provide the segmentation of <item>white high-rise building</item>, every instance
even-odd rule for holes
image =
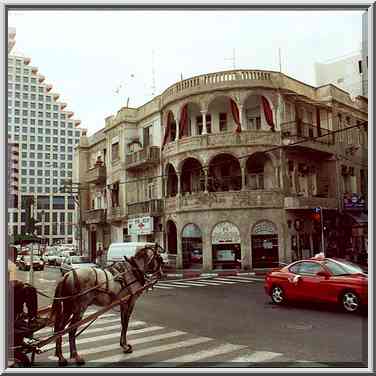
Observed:
[[[47,84],[43,75],[38,72],[38,68],[30,65],[31,58],[20,56],[12,51],[8,56],[8,142],[19,144],[19,186],[18,199],[8,208],[9,218],[8,229],[10,234],[26,234],[26,215],[25,211],[27,198],[32,196],[37,204],[37,234],[47,239],[50,245],[57,242],[70,243],[74,241],[75,228],[74,217],[75,203],[69,193],[60,193],[65,179],[72,179],[73,155],[75,146],[78,142],[83,129],[77,128],[81,121],[73,119],[73,112],[66,110],[67,104],[58,101],[60,95],[52,90],[52,85]]]
[[[361,53],[357,53],[342,57],[323,63],[315,63],[316,86],[322,86],[328,84],[333,84],[347,92],[353,97],[363,95],[363,74],[364,66]]]

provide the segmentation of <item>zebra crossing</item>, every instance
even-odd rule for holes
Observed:
[[[128,341],[133,347],[133,352],[129,354],[124,354],[119,344],[121,327],[121,321],[119,312],[110,312],[100,316],[95,323],[81,334],[76,341],[80,355],[86,359],[85,367],[145,367],[149,368],[162,367],[248,367],[286,367],[301,363],[313,367],[322,367],[326,365],[302,361],[298,362],[288,358],[281,353],[262,350],[252,349],[246,345],[229,343],[210,337],[194,335],[188,332],[137,320],[130,320],[128,331]],[[36,367],[57,366],[57,359],[54,355],[55,344],[43,347],[43,353],[38,356]],[[68,337],[66,334],[63,338],[63,353],[71,366],[76,367],[75,363],[69,359],[69,348]],[[37,333],[45,337],[51,335],[52,328],[44,328]],[[87,315],[92,314],[95,310],[88,310]]]
[[[200,278],[185,280],[159,281],[154,287],[154,288],[162,290],[167,290],[183,288],[198,287],[221,286],[239,284],[251,284],[257,282],[263,282],[262,278],[243,276],[226,276],[222,277],[212,277]]]

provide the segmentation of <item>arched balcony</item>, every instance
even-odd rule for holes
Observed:
[[[181,192],[182,194],[195,192],[204,191],[204,182],[203,178],[204,176],[204,172],[200,162],[196,159],[192,158],[188,158],[182,163],[181,176]]]
[[[250,145],[280,145],[281,141],[280,133],[275,132],[276,115],[275,110],[270,99],[258,93],[253,92],[247,96],[240,102],[234,100],[229,90],[228,94],[213,93],[207,98],[196,98],[194,102],[182,102],[176,115],[177,122],[171,110],[164,118],[164,135],[162,148],[164,156],[171,156],[179,152],[201,149],[216,148],[222,146],[246,147]],[[177,133],[177,137],[173,136]]]
[[[178,177],[176,173],[175,168],[170,163],[166,168],[166,177],[167,175],[166,184],[166,196],[169,197],[173,197],[177,195],[178,191]]]
[[[250,190],[271,190],[276,188],[275,175],[275,170],[273,164],[271,160],[266,154],[261,152],[257,152],[248,158],[246,162],[245,189]]]
[[[241,191],[241,170],[240,165],[238,159],[233,156],[229,154],[219,154],[212,159],[209,165],[208,182],[208,190],[211,192],[236,191]]]

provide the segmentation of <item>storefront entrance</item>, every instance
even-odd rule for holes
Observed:
[[[197,225],[193,224],[187,224],[184,228],[182,234],[182,241],[183,263],[183,269],[201,269],[203,260],[202,247],[202,234],[200,229]]]
[[[224,222],[216,225],[213,230],[212,237],[212,249],[213,269],[241,269],[241,254],[240,237],[240,233],[237,227],[233,224],[229,222]]]
[[[252,237],[251,241],[252,247],[252,264],[253,268],[266,268],[277,267],[279,263],[279,254],[278,235],[276,227],[273,223],[267,221],[263,221],[256,224],[252,232]]]

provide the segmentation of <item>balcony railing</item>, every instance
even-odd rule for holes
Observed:
[[[145,166],[155,165],[159,164],[160,160],[160,148],[155,146],[151,146],[137,151],[130,154],[126,155],[126,169],[128,170],[147,167]]]
[[[120,221],[126,216],[125,211],[123,207],[112,207],[107,209],[107,214],[108,220],[112,222]]]
[[[152,216],[155,215],[159,215],[162,213],[163,209],[163,200],[158,199],[154,199],[152,200],[128,204],[128,214],[130,215],[134,215],[147,214]]]
[[[314,197],[294,196],[292,197],[285,197],[284,201],[284,205],[285,209],[312,209],[318,207],[325,209],[338,209],[338,199],[334,198]]]
[[[88,170],[86,176],[86,181],[89,183],[104,184],[106,180],[106,169],[105,165],[101,166],[96,166]]]
[[[86,210],[84,213],[84,221],[88,224],[101,224],[106,222],[106,210],[104,209],[92,209],[90,210]]]
[[[335,143],[335,135],[331,134],[331,130],[324,128],[319,128],[316,126],[308,123],[302,122],[292,121],[290,122],[282,123],[281,126],[282,139],[293,138],[295,142],[304,139],[308,141],[311,140],[311,141],[319,144],[332,145]]]
[[[243,131],[237,134],[232,131],[187,137],[167,144],[164,149],[164,155],[173,154],[180,152],[224,146],[234,146],[238,147],[244,145],[244,146],[253,145],[268,145],[273,146],[280,145],[281,139],[279,132],[247,130],[241,130]]]
[[[165,198],[165,212],[183,211],[190,210],[205,211],[213,209],[225,209],[262,208],[283,208],[283,197],[282,193],[278,191],[256,190],[243,190],[241,191],[213,192],[199,192],[172,197]]]

